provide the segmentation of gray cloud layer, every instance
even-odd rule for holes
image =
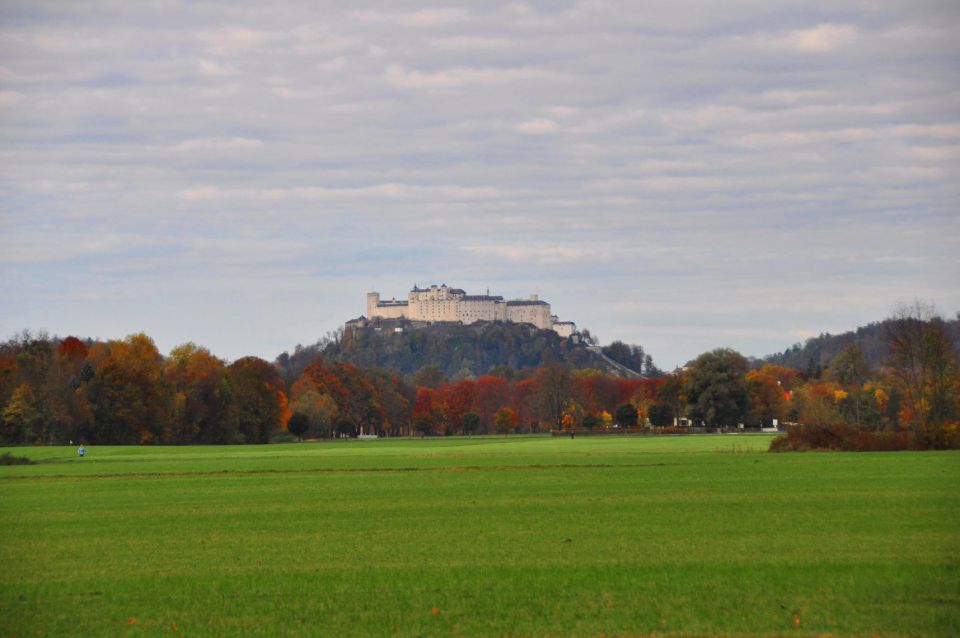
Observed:
[[[442,282],[519,296],[538,289],[560,315],[611,339],[641,343],[666,367],[722,344],[760,355],[822,330],[838,331],[884,316],[896,301],[922,296],[950,312],[960,307],[960,85],[959,7],[954,2],[650,3],[478,3],[455,8],[425,3],[357,3],[347,12],[336,3],[4,3],[0,25],[0,293],[0,333],[36,326],[63,334],[117,336],[144,329],[165,349],[191,338],[230,358],[251,353],[269,357],[297,342],[308,342],[363,310],[363,292],[402,296],[413,283]]]

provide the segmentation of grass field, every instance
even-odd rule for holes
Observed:
[[[960,628],[960,454],[938,452],[769,454],[767,436],[694,436],[688,437],[504,438],[350,441],[288,445],[219,447],[91,447],[81,460],[72,448],[0,449],[41,461],[37,465],[0,467],[0,636],[312,636],[450,636],[745,635],[956,636]]]

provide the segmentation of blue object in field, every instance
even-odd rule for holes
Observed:
[[[78,450],[78,454],[81,458],[82,457],[85,455],[85,448],[82,446],[80,446]]]

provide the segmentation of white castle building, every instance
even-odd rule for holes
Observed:
[[[413,321],[436,322],[458,322],[469,324],[479,321],[502,321],[531,324],[541,329],[552,330],[565,337],[571,336],[576,330],[574,322],[560,321],[552,314],[550,305],[534,294],[525,300],[506,300],[501,296],[479,295],[467,295],[464,290],[443,285],[420,288],[416,286],[408,293],[406,301],[391,300],[382,301],[378,292],[367,293],[367,317],[371,319],[377,318],[394,319],[404,318]]]

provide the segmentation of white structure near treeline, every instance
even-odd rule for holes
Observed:
[[[443,285],[420,289],[416,284],[408,294],[406,301],[391,300],[382,301],[378,292],[367,293],[367,317],[371,319],[377,318],[432,322],[458,322],[469,324],[479,321],[501,321],[531,324],[540,329],[552,330],[565,337],[573,335],[576,330],[575,322],[561,321],[552,313],[550,305],[535,294],[524,300],[506,300],[501,296],[481,295],[467,295],[464,290]]]

